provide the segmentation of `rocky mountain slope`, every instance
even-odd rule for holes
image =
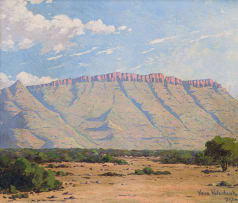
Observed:
[[[25,87],[18,81],[10,87],[0,90],[0,147],[28,147],[39,148],[62,147],[67,148],[71,147],[104,148],[145,149],[201,149],[206,141],[216,135],[238,137],[238,101],[229,95],[227,91],[211,79],[184,81],[174,77],[166,77],[162,74],[141,75],[125,73],[111,73],[92,77],[83,76],[79,78],[60,80],[47,84]]]

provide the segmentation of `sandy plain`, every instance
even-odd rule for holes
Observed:
[[[214,171],[220,171],[219,166],[202,166],[178,164],[161,164],[157,158],[149,157],[150,158],[142,157],[138,158],[128,157],[122,157],[128,161],[129,165],[117,165],[110,163],[101,164],[99,163],[65,163],[69,168],[62,168],[52,169],[56,171],[72,172],[74,175],[60,177],[56,177],[63,182],[63,190],[30,194],[28,199],[14,200],[10,200],[8,195],[0,194],[0,202],[48,202],[87,203],[103,202],[110,203],[215,203],[238,202],[238,186],[233,186],[238,184],[238,171],[236,167],[230,167],[227,172],[217,172],[206,174],[200,171],[207,169]],[[171,172],[171,175],[133,175],[135,169],[142,169],[146,166],[149,166],[155,170],[167,170]],[[107,172],[114,172],[125,175],[120,177],[106,177],[100,175]],[[231,184],[233,187],[221,187],[215,186],[221,181],[225,181]],[[59,166],[59,163],[54,164]]]

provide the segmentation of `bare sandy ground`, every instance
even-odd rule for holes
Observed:
[[[75,175],[61,177],[57,178],[63,182],[64,189],[57,191],[45,192],[37,194],[29,194],[29,198],[25,200],[14,200],[13,202],[42,202],[95,203],[105,202],[108,203],[213,203],[238,202],[238,186],[230,188],[226,187],[219,187],[215,185],[223,180],[233,185],[238,184],[238,175],[237,168],[230,167],[226,173],[219,172],[207,174],[200,172],[205,169],[214,170],[221,170],[215,166],[210,167],[178,164],[163,164],[152,161],[157,158],[125,158],[129,163],[129,165],[115,165],[110,163],[102,164],[78,163],[66,163],[70,168],[62,168],[54,169],[55,171],[60,170],[73,173]],[[141,169],[146,166],[150,166],[155,170],[168,170],[173,174],[169,175],[129,175],[136,169]],[[100,174],[110,171],[126,175],[119,177],[110,177],[100,176]],[[0,202],[11,202],[13,201],[8,199],[8,195],[4,195],[0,194]]]

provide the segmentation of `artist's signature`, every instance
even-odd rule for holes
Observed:
[[[198,195],[201,196],[230,196],[228,197],[224,197],[225,202],[227,203],[238,202],[238,193],[234,192],[236,191],[219,190],[215,190],[215,189],[208,191],[202,191],[201,188],[198,192]]]

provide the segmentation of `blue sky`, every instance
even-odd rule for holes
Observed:
[[[2,25],[0,55],[1,59],[0,68],[0,87],[7,87],[19,78],[26,85],[43,83],[60,78],[77,77],[81,75],[92,75],[116,71],[127,72],[134,72],[144,74],[154,72],[161,72],[167,75],[173,75],[182,79],[201,79],[212,78],[223,85],[234,97],[238,98],[238,5],[237,1],[193,0],[161,1],[149,0],[59,0],[2,0],[0,4],[1,10],[0,18]]]

